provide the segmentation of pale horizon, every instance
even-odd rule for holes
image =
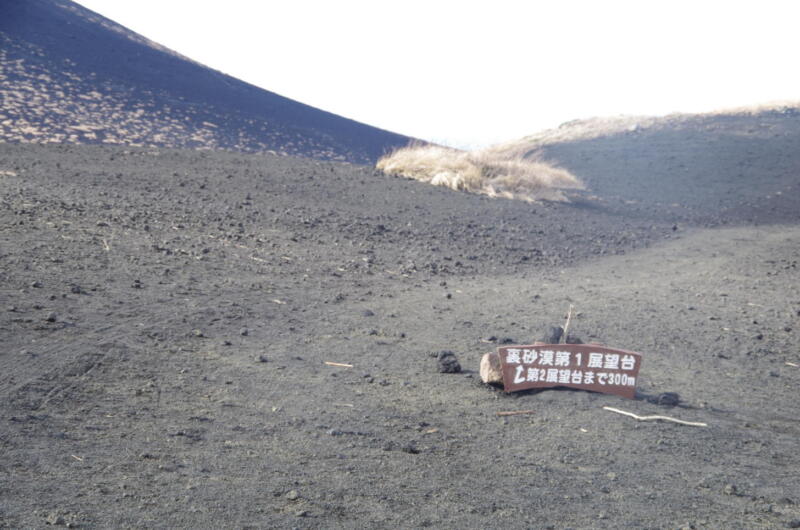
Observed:
[[[474,148],[518,139],[575,119],[624,115],[662,116],[672,113],[694,113],[800,99],[800,72],[793,65],[800,38],[794,27],[800,16],[800,4],[786,1],[744,2],[674,2],[656,5],[630,1],[591,2],[569,1],[551,5],[524,6],[503,1],[480,7],[451,2],[407,2],[397,10],[376,3],[348,0],[334,4],[304,1],[271,5],[233,0],[223,3],[203,1],[107,0],[78,0],[80,4],[152,40],[205,65],[275,93],[333,113],[394,132],[457,147]]]

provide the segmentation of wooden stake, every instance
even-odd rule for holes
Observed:
[[[564,344],[566,344],[567,336],[571,320],[573,308],[573,304],[570,304],[569,308],[566,322],[564,327],[562,336],[560,341],[558,342],[560,343],[563,341]]]

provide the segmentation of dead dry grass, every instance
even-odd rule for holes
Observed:
[[[379,160],[376,167],[386,173],[414,179],[455,190],[483,194],[490,196],[524,200],[531,202],[540,200],[565,201],[564,189],[584,189],[579,179],[566,170],[540,160],[527,159],[520,156],[510,156],[490,150],[481,150],[469,152],[434,145],[416,144],[395,151]]]
[[[542,147],[561,143],[581,141],[624,133],[635,133],[641,131],[657,129],[671,129],[693,124],[705,118],[720,116],[756,116],[762,113],[778,111],[785,112],[795,109],[800,109],[800,101],[774,101],[761,104],[737,107],[727,107],[700,113],[674,113],[663,116],[646,116],[624,115],[578,119],[566,122],[554,129],[544,130],[517,140],[489,147],[485,150],[504,157],[528,157]]]

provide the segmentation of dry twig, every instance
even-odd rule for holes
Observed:
[[[640,416],[633,413],[611,407],[605,406],[602,409],[631,417],[639,421],[662,420],[690,426],[707,427],[707,424],[702,422],[690,422],[665,416],[658,415]]]
[[[341,363],[328,361],[324,361],[324,364],[331,366],[342,367],[349,368],[353,368],[352,364]]]
[[[532,414],[536,412],[533,410],[520,410],[518,411],[500,411],[496,412],[497,416],[508,416],[521,415]]]

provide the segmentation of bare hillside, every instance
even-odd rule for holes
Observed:
[[[365,125],[300,103],[243,82],[178,55],[68,0],[7,1],[0,4],[0,94],[4,103],[0,112],[0,141],[46,143],[118,144],[136,146],[183,147],[202,149],[224,149],[247,152],[265,152],[370,163],[392,148],[407,144],[409,138]]]

